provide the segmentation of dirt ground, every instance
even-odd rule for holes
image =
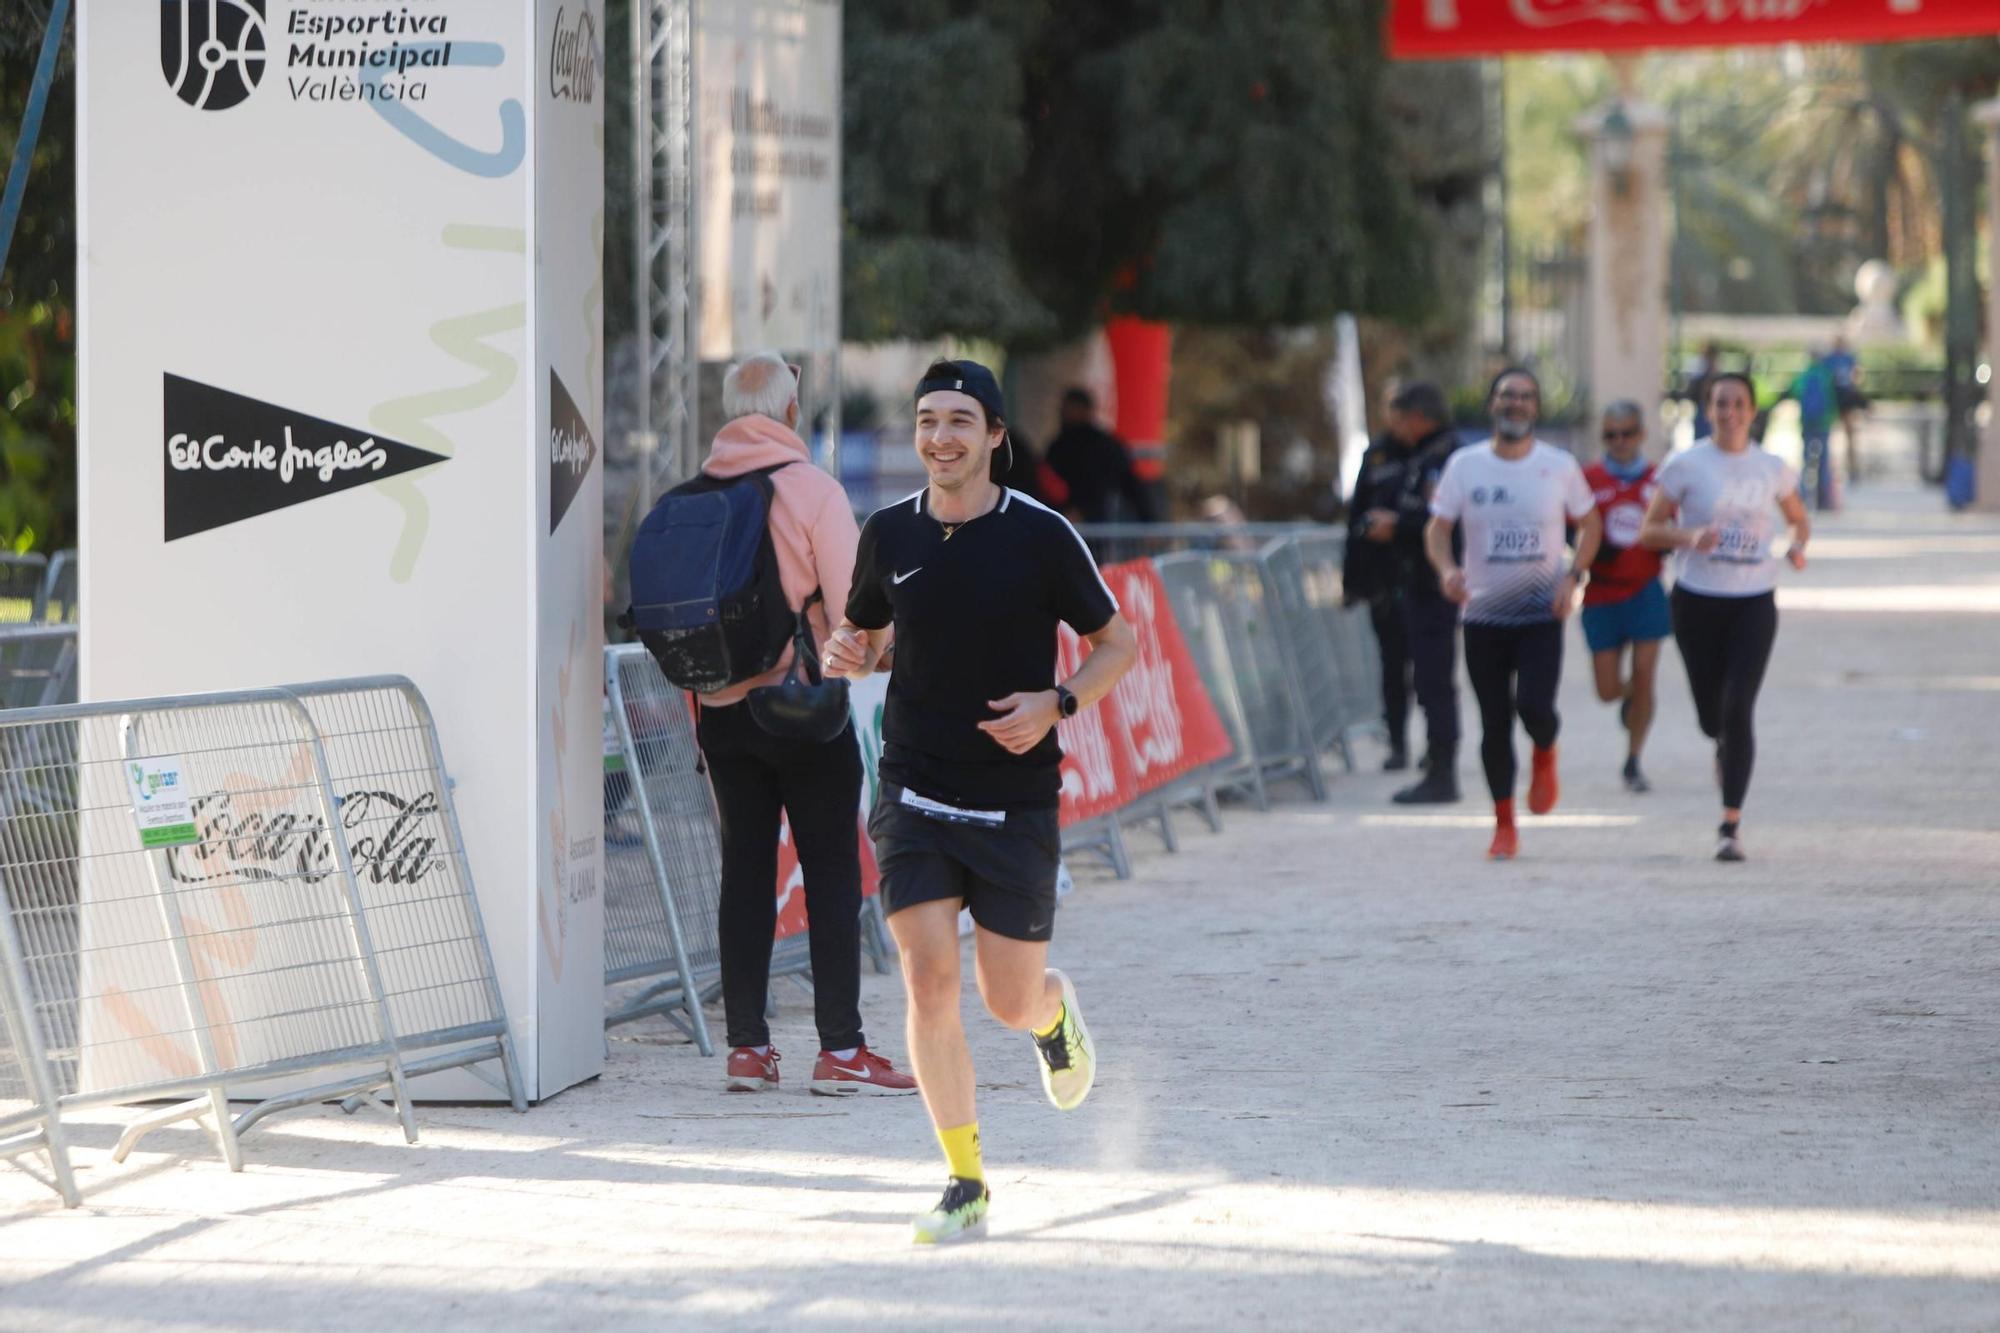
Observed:
[[[1290,792],[1270,814],[1232,808],[1219,837],[1186,822],[1178,857],[1136,831],[1137,875],[1123,884],[1088,871],[1059,918],[1054,958],[1077,978],[1103,1070],[1090,1102],[1065,1117],[1042,1101],[1028,1042],[971,1013],[994,1210],[987,1240],[931,1252],[908,1244],[907,1217],[934,1198],[943,1170],[917,1099],[829,1102],[803,1092],[815,1044],[802,994],[782,992],[783,1093],[725,1098],[719,1066],[652,1022],[617,1032],[607,1074],[519,1117],[500,1109],[422,1108],[423,1142],[407,1147],[387,1118],[322,1111],[283,1116],[245,1142],[249,1169],[232,1177],[188,1130],[156,1132],[123,1167],[107,1158],[122,1113],[99,1113],[76,1130],[86,1206],[70,1212],[21,1173],[0,1169],[0,1328],[854,1328],[877,1323],[1010,1327],[2000,1329],[2000,893],[2000,522],[1943,515],[1936,492],[1874,487],[1823,528],[1809,573],[1788,578],[1740,867],[1711,862],[1715,794],[1676,655],[1667,651],[1648,797],[1616,784],[1623,743],[1614,716],[1591,698],[1580,637],[1570,638],[1562,810],[1526,824],[1520,862],[1486,865],[1484,801],[1422,814],[1391,807],[1377,747],[1317,806]],[[901,1058],[900,982],[867,976],[863,1007],[876,1045]]]

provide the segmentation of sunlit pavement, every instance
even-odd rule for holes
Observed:
[[[937,1151],[915,1099],[839,1103],[804,1095],[814,1043],[802,994],[781,989],[782,1093],[726,1098],[719,1065],[649,1023],[617,1033],[606,1076],[520,1116],[485,1108],[422,1108],[423,1142],[407,1147],[387,1116],[310,1112],[281,1117],[245,1140],[247,1171],[232,1177],[190,1130],[158,1131],[121,1167],[107,1156],[123,1113],[91,1113],[76,1130],[85,1206],[70,1212],[21,1173],[0,1170],[0,1328],[699,1328],[903,1324],[1088,1327],[1967,1329],[2000,1327],[2000,781],[2000,522],[1944,514],[1936,492],[1884,485],[1854,492],[1849,513],[1825,519],[1806,575],[1787,575],[1740,867],[1711,862],[1716,796],[1676,656],[1669,647],[1647,797],[1617,785],[1623,736],[1591,692],[1580,635],[1569,639],[1561,811],[1524,824],[1521,860],[1487,865],[1482,800],[1433,812],[1391,806],[1374,745],[1320,807],[1290,792],[1269,815],[1232,807],[1220,837],[1187,822],[1177,858],[1134,831],[1138,876],[1122,884],[1087,871],[1059,921],[1055,958],[1076,977],[1104,1063],[1092,1101],[1065,1117],[1042,1102],[1028,1043],[970,1011],[994,1204],[989,1239],[936,1252],[912,1250],[905,1226],[943,1182]],[[866,977],[863,1007],[874,1043],[901,1057],[899,982]],[[1460,763],[1469,799],[1481,786],[1470,752]]]

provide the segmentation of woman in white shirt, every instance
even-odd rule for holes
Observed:
[[[1786,557],[1794,568],[1803,571],[1810,526],[1793,468],[1748,439],[1756,408],[1754,388],[1745,375],[1726,373],[1712,377],[1706,389],[1713,435],[1665,464],[1642,527],[1641,541],[1651,548],[1674,552],[1673,624],[1703,733],[1715,741],[1723,810],[1715,859],[1741,862],[1740,818],[1755,758],[1754,709],[1776,635],[1777,518],[1780,514],[1793,530]]]

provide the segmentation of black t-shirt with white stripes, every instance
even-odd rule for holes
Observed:
[[[1058,620],[1086,636],[1103,628],[1119,608],[1085,544],[1065,517],[1017,492],[1004,489],[998,506],[950,532],[929,512],[927,489],[874,513],[862,527],[846,619],[868,630],[894,625],[895,657],[888,687],[881,777],[926,797],[969,809],[1046,809],[1059,803],[1061,752],[1053,730],[1027,754],[1011,755],[976,724],[1002,716],[988,702],[1013,693],[1047,690],[1054,686]]]

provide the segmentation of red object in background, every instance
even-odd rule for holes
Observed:
[[[1104,328],[1112,356],[1117,393],[1117,412],[1113,429],[1132,451],[1135,472],[1144,481],[1158,481],[1163,475],[1163,454],[1171,370],[1171,327],[1166,324],[1122,316],[1111,319]]]
[[[1393,0],[1388,25],[1388,53],[1396,59],[1450,59],[1515,52],[1617,50],[1807,42],[1874,43],[2000,33],[2000,4],[1993,0]]]
[[[781,818],[778,867],[776,884],[778,915],[774,938],[782,940],[805,932],[809,924],[802,874],[788,819]],[[859,839],[863,898],[877,894],[879,887],[879,873],[870,839],[863,826]]]
[[[1059,822],[1065,827],[1115,812],[1130,803],[1138,795],[1137,776],[1115,695],[1058,723],[1057,731],[1063,754],[1061,764],[1062,786],[1059,802]],[[1065,680],[1075,673],[1088,653],[1082,640],[1067,624],[1058,624],[1056,680]]]
[[[1139,653],[1133,667],[1115,686],[1112,697],[1129,750],[1139,794],[1151,792],[1197,768],[1228,757],[1233,747],[1201,680],[1156,568],[1146,559],[1109,566],[1102,571],[1136,637]]]

